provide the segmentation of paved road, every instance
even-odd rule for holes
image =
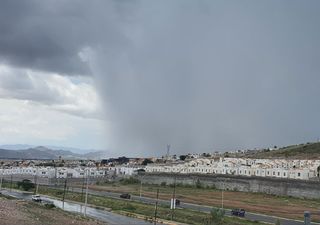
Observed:
[[[141,220],[116,214],[114,213],[103,210],[96,209],[91,207],[87,207],[86,212],[87,215],[93,218],[103,221],[107,222],[108,224],[115,225],[124,225],[128,224],[133,225],[151,225],[151,223]],[[46,197],[42,197],[43,200],[50,201],[54,203],[56,207],[58,207],[66,211],[80,213],[84,213],[84,206],[80,204],[68,202],[65,202],[63,206],[62,201],[51,198]],[[31,201],[31,194],[14,191],[2,190],[2,194],[10,196],[17,198]]]
[[[280,218],[281,225],[304,225],[304,222],[302,221],[295,220],[282,218],[266,215],[247,212],[246,213],[245,218],[254,221],[258,221],[270,223],[275,224],[276,220]],[[196,210],[204,212],[209,212],[213,208],[211,207],[202,205],[198,205],[189,203],[182,203],[182,201],[179,207],[182,208]],[[94,195],[110,197],[118,199],[120,199],[119,195],[121,195],[119,193],[100,191],[90,190],[89,188],[88,193]],[[131,200],[134,201],[139,201],[150,204],[154,204],[156,200],[156,199],[146,197],[142,197],[140,198],[139,196],[131,195]],[[170,201],[168,200],[159,200],[159,204],[166,205],[170,205]],[[72,190],[75,192],[80,192],[81,194],[81,188],[73,188]],[[226,214],[231,215],[231,210],[229,209],[224,209],[226,210]],[[314,225],[319,225],[320,223],[310,223]]]

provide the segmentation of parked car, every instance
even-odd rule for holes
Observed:
[[[41,202],[42,201],[40,195],[32,195],[32,201],[39,202]]]
[[[179,206],[180,204],[180,200],[178,199],[177,198],[175,204],[176,202],[176,206]]]
[[[245,215],[245,210],[243,209],[232,209],[231,211],[231,215],[242,217],[246,216]]]
[[[123,194],[122,195],[121,193],[120,198],[130,199],[131,197],[131,195],[127,193]]]

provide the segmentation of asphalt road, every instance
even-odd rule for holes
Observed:
[[[247,219],[254,221],[258,221],[275,224],[276,220],[279,219],[281,223],[281,225],[304,225],[304,223],[305,222],[296,220],[276,217],[262,214],[258,214],[249,212],[246,212],[245,217]],[[203,212],[209,212],[213,208],[211,207],[202,205],[198,205],[189,203],[185,203],[181,202],[179,207],[182,208],[195,210]],[[90,190],[89,188],[88,193],[93,195],[110,197],[125,200],[121,198],[119,193],[109,192]],[[129,201],[133,201],[142,202],[149,204],[154,204],[156,200],[156,199],[146,197],[142,197],[140,198],[139,196],[131,195],[131,200],[127,200]],[[170,206],[170,200],[158,200],[159,204],[166,205]],[[82,192],[81,188],[72,188],[72,191],[77,192]],[[227,215],[231,215],[231,210],[229,209],[225,209]],[[320,223],[310,223],[314,225],[319,225]]]
[[[93,218],[106,222],[111,225],[145,225],[149,225],[152,223],[146,221],[124,216],[107,211],[93,208],[91,207],[87,207],[86,210],[86,215]],[[84,212],[84,206],[80,204],[68,202],[63,203],[62,201],[47,197],[41,196],[43,200],[52,202],[56,205],[55,206],[60,208],[66,211],[79,213],[83,214]],[[20,199],[29,200],[27,201],[32,201],[31,197],[32,195],[28,193],[25,193],[12,190],[12,191],[5,190],[1,190],[2,194]]]

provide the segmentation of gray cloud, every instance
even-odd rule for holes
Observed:
[[[70,75],[77,74],[89,74],[90,72],[88,65],[84,64],[77,55],[80,50],[82,46],[86,45],[90,40],[95,28],[90,23],[90,15],[86,14],[86,5],[77,1],[71,1],[65,4],[61,1],[50,1],[43,3],[36,1],[15,1],[6,0],[1,1],[0,14],[0,60],[7,62],[16,66],[42,70],[47,70]]]
[[[88,118],[99,119],[103,118],[100,104],[100,100],[93,85],[88,83],[89,77],[73,77],[72,81],[67,77],[49,73],[39,72],[38,73],[34,71],[14,68],[7,66],[0,65],[0,98],[22,100],[28,103],[35,104],[39,106],[43,106],[48,107],[52,110],[56,110],[77,116]]]
[[[120,152],[135,154],[153,154],[159,151],[165,152],[166,143],[171,143],[173,151],[180,153],[188,151],[204,151],[290,144],[313,140],[319,136],[320,129],[317,123],[320,107],[317,101],[320,91],[319,63],[320,45],[319,15],[320,3],[313,1],[304,2],[298,1],[235,1],[231,2],[219,1],[125,1],[105,2],[95,1],[89,5],[84,2],[48,2],[25,6],[1,7],[6,12],[11,8],[11,13],[0,12],[7,19],[0,26],[5,35],[0,35],[0,54],[2,59],[11,64],[18,66],[59,72],[65,74],[93,74],[97,81],[97,86],[103,98],[111,134],[108,138],[112,147]],[[90,48],[89,60],[90,68],[77,57],[80,51],[87,47]]]

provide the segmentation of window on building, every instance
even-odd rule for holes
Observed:
[[[280,176],[280,172],[278,172],[278,176]]]
[[[284,171],[283,176],[286,176],[286,173]]]
[[[302,174],[298,173],[298,177],[300,177],[300,175]]]
[[[273,172],[273,175],[275,175],[275,172]]]

